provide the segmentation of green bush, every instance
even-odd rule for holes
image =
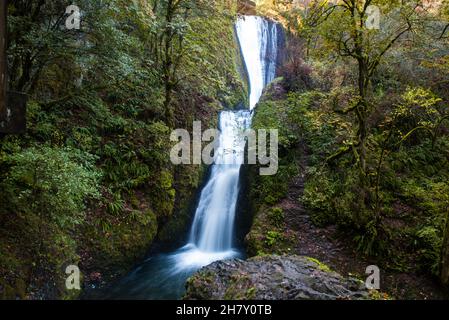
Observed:
[[[266,237],[265,244],[270,247],[271,247],[275,246],[277,242],[280,242],[284,240],[284,238],[282,234],[276,231],[268,231],[266,235]]]
[[[268,213],[268,217],[274,226],[279,227],[279,228],[283,226],[284,222],[284,213],[282,209],[283,208],[276,207],[274,207],[270,209]]]
[[[24,215],[36,215],[48,222],[52,222],[61,227],[69,227],[83,222],[86,199],[99,197],[98,182],[100,175],[94,167],[94,157],[75,149],[44,147],[32,147],[7,157],[6,162],[11,166],[2,185],[8,206],[16,213]]]
[[[431,226],[426,226],[416,231],[416,240],[415,244],[418,250],[419,255],[422,266],[426,269],[430,269],[431,272],[436,275],[439,275],[439,267],[441,250],[442,240],[442,235],[441,231]]]

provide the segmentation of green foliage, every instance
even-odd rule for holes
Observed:
[[[13,257],[24,256],[16,266],[17,275],[23,277],[27,274],[32,280],[25,285],[41,286],[36,277],[40,274],[48,274],[46,281],[54,282],[55,290],[62,298],[64,294],[64,275],[61,271],[68,262],[76,264],[79,259],[76,250],[77,245],[70,235],[78,227],[84,223],[86,206],[90,200],[98,200],[100,195],[99,184],[100,173],[95,167],[95,157],[89,154],[76,149],[44,146],[36,146],[14,152],[3,158],[2,165],[9,167],[3,177],[1,184],[3,192],[0,197],[1,207],[0,213],[2,218],[9,222],[2,225],[2,235],[0,241],[10,249],[5,254],[0,256],[0,269],[11,267],[11,261],[19,262]],[[18,295],[23,299],[27,293],[29,288],[23,288]],[[20,282],[22,278],[16,278]]]
[[[2,186],[0,218],[18,223],[1,228],[0,247],[8,245],[10,249],[0,258],[0,275],[12,280],[8,285],[14,289],[16,277],[33,283],[28,292],[48,288],[38,296],[60,298],[59,279],[51,277],[65,262],[76,263],[79,259],[84,268],[110,276],[125,271],[143,256],[159,230],[169,238],[180,235],[189,221],[188,206],[200,181],[203,168],[196,166],[174,168],[169,161],[170,127],[189,128],[194,119],[214,127],[217,113],[224,106],[234,108],[247,98],[247,90],[240,76],[244,69],[234,36],[235,6],[225,1],[137,1],[111,0],[101,1],[81,0],[76,3],[82,10],[81,29],[68,31],[64,25],[66,4],[56,1],[10,1],[8,11],[8,43],[9,89],[28,94],[27,117],[27,135],[0,137],[0,174]],[[14,241],[25,230],[31,234],[46,231],[44,243],[26,238],[37,246]],[[4,266],[19,264],[17,273]],[[36,266],[28,270],[29,260],[36,260]],[[40,267],[50,260],[49,269]],[[47,276],[48,283],[39,282]]]
[[[338,115],[336,116],[329,112],[327,107],[333,105],[338,100],[342,100],[341,96],[345,96],[347,88],[342,88],[327,94],[320,91],[309,91],[302,93],[291,92],[288,96],[287,103],[288,120],[296,129],[299,134],[307,143],[311,150],[311,157],[310,161],[312,165],[316,165],[322,161],[322,157],[328,156],[332,150],[338,151],[338,146],[335,139],[346,141],[352,130],[347,118]]]
[[[34,214],[63,228],[79,224],[83,221],[83,213],[85,208],[86,200],[99,197],[98,185],[99,173],[94,167],[94,156],[70,148],[32,147],[6,158],[6,162],[11,168],[2,184],[2,188],[5,192],[6,202],[15,213],[27,215]]]
[[[449,120],[449,110],[446,105],[440,103],[444,101],[431,91],[420,87],[408,87],[401,97],[401,102],[392,113],[393,122],[401,139],[398,143],[411,143],[407,140],[417,141],[420,140],[422,141],[427,138],[431,143],[433,148],[437,142],[440,131],[446,120]],[[421,132],[425,133],[424,136]]]
[[[118,215],[122,213],[125,207],[125,202],[122,198],[122,197],[120,193],[114,193],[112,197],[107,203],[107,209],[110,214],[114,215]]]
[[[268,231],[266,235],[266,237],[265,242],[267,246],[272,247],[276,245],[277,243],[278,242],[283,240],[283,235],[276,231]]]
[[[383,17],[381,30],[366,30],[362,23],[355,25],[362,7],[361,2],[347,1],[343,6],[353,4],[357,6],[353,16],[341,6],[334,8],[334,15],[319,14],[329,9],[325,1],[315,2],[307,10],[293,9],[281,14],[290,28],[295,29],[304,40],[305,50],[295,52],[305,55],[304,59],[312,69],[313,89],[305,92],[289,82],[283,90],[298,90],[272,100],[267,92],[255,115],[256,126],[258,113],[264,115],[263,126],[281,127],[282,142],[281,163],[288,158],[291,163],[302,159],[298,153],[292,155],[287,137],[293,133],[293,142],[306,143],[307,151],[306,180],[304,194],[300,199],[308,210],[314,223],[321,225],[334,224],[354,243],[354,247],[363,254],[374,256],[387,268],[402,272],[423,271],[439,276],[443,250],[442,245],[447,220],[448,194],[448,133],[447,50],[447,38],[436,40],[447,23],[436,19],[435,11],[412,11],[405,5],[397,10],[391,10],[398,4],[382,1],[371,1],[382,8]],[[255,223],[248,237],[251,253],[263,254],[277,251],[285,244],[277,240],[272,248],[264,242],[269,231],[279,232],[270,216],[270,207],[277,205],[282,197],[277,195],[277,190],[288,183],[276,185],[278,189],[269,188],[270,184],[256,177],[252,189],[256,206]],[[414,37],[407,37],[407,30],[393,42],[394,34],[408,25],[397,23],[407,16],[413,16],[410,26]],[[317,14],[313,9],[315,4],[323,10]],[[365,88],[360,91],[361,78]],[[307,19],[298,19],[299,13]]]
[[[252,197],[257,199],[258,203],[262,204],[262,202],[269,205],[273,205],[286,196],[288,189],[288,184],[289,178],[295,175],[298,169],[294,160],[294,146],[298,139],[298,137],[293,130],[293,127],[286,126],[285,114],[286,106],[278,101],[268,101],[259,102],[253,121],[253,127],[255,130],[262,129],[277,129],[279,133],[279,153],[285,156],[280,158],[278,171],[276,175],[266,176],[261,176],[254,173],[254,180],[252,191]],[[255,172],[259,169],[255,167],[251,169]]]
[[[354,247],[363,254],[375,256],[388,267],[401,272],[424,270],[435,275],[440,275],[442,260],[443,239],[447,238],[448,178],[449,140],[447,135],[449,122],[447,80],[448,62],[447,11],[448,5],[444,2],[441,9],[425,9],[424,1],[416,1],[424,7],[416,10],[406,2],[402,3],[381,0],[368,2],[382,9],[381,30],[365,28],[366,6],[360,1],[344,1],[333,7],[332,1],[313,1],[307,6],[293,6],[291,1],[263,1],[262,12],[277,16],[299,39],[293,39],[286,48],[288,61],[282,70],[286,79],[294,79],[294,68],[286,68],[295,56],[302,64],[299,76],[310,75],[311,89],[294,83],[283,83],[283,95],[271,97],[269,89],[256,110],[254,121],[254,127],[280,128],[281,140],[280,163],[291,167],[302,159],[302,153],[292,151],[301,143],[306,145],[307,161],[304,193],[298,200],[304,204],[315,224],[322,225],[334,224],[354,242]],[[274,252],[284,245],[284,241],[270,240],[274,247],[267,247],[267,243],[261,243],[269,231],[280,232],[271,216],[270,208],[280,204],[295,171],[291,171],[287,182],[271,177],[264,179],[253,176],[252,198],[256,207],[255,223],[249,236],[250,252]]]
[[[115,215],[113,216],[105,215],[100,219],[91,220],[82,226],[82,231],[83,241],[86,245],[85,249],[88,254],[95,254],[98,260],[94,267],[102,270],[106,270],[112,267],[119,268],[123,274],[136,260],[143,258],[148,249],[148,244],[151,244],[156,235],[158,229],[157,216],[151,209],[143,209],[141,210],[126,210],[120,216]],[[91,264],[86,264],[84,268],[91,268]]]
[[[269,101],[264,101],[258,104],[255,118],[252,126],[254,130],[264,129],[266,130],[273,129],[277,129],[279,132],[279,148],[286,149],[291,148],[293,144],[298,140],[290,128],[284,125],[285,123],[285,118],[287,107],[285,104],[279,101],[271,101],[267,100]]]
[[[420,257],[423,268],[430,270],[434,275],[439,275],[439,266],[442,242],[441,230],[438,230],[431,226],[426,226],[416,232],[416,244],[419,249],[418,253]]]
[[[175,198],[176,192],[173,188],[173,173],[166,171],[162,171],[159,176],[156,185],[156,194],[153,198],[153,206],[160,216],[170,216],[173,212]]]
[[[339,191],[338,184],[329,174],[329,172],[320,171],[313,167],[308,170],[309,177],[312,177],[305,186],[304,194],[300,200],[309,208],[313,208],[315,212],[312,217],[314,222],[319,225],[323,225],[327,223],[332,222],[334,217],[330,214],[333,210],[333,200],[337,198],[335,194]]]
[[[274,226],[279,227],[279,228],[283,226],[284,222],[284,213],[282,209],[278,207],[274,207],[269,210],[268,217]]]
[[[331,268],[317,259],[310,257],[306,257],[308,261],[315,263],[321,271],[328,272],[332,272]]]

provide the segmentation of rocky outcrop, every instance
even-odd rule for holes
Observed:
[[[286,256],[276,256],[258,256],[245,261],[237,259],[216,262],[201,269],[187,281],[185,299],[207,299],[211,300],[222,299],[301,300],[367,299],[369,294],[362,281],[352,278],[345,278],[337,273],[330,270],[327,266],[312,258],[292,255]]]
[[[238,13],[244,15],[256,15],[256,3],[252,1],[248,0],[238,0]]]

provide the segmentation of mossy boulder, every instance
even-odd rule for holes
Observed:
[[[363,282],[354,278],[346,278],[337,273],[332,271],[316,260],[307,257],[291,255],[278,256],[277,255],[255,257],[245,261],[237,259],[216,262],[201,269],[187,281],[187,289],[184,299],[216,300],[227,299],[250,300],[333,300],[339,299],[354,300],[369,299],[370,295]]]
[[[110,278],[128,271],[131,266],[138,260],[144,257],[149,247],[152,243],[157,233],[157,218],[155,213],[150,208],[140,210],[130,210],[125,212],[118,217],[98,218],[85,227],[85,242],[87,250],[81,252],[84,258],[81,270],[89,274],[101,273],[103,281],[107,281],[109,276]],[[86,280],[86,284],[90,284],[90,276]],[[109,222],[114,220],[114,224]]]

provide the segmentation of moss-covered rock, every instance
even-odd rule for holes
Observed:
[[[89,274],[96,273],[104,274],[101,280],[106,281],[110,277],[125,273],[137,260],[143,258],[156,235],[158,226],[156,215],[150,208],[142,210],[131,210],[127,211],[120,217],[113,218],[109,216],[99,218],[91,221],[91,223],[84,226],[84,232],[82,240],[85,245],[85,249],[81,252],[84,257],[83,266],[83,270]],[[89,277],[86,277],[86,283],[91,283]],[[99,279],[92,279],[95,283]]]
[[[253,121],[253,129],[277,129],[279,133],[279,168],[277,174],[272,176],[260,176],[259,171],[259,165],[251,166],[248,170],[248,181],[251,206],[253,210],[253,223],[250,230],[245,239],[247,247],[247,253],[251,255],[282,254],[290,253],[295,240],[296,235],[288,231],[285,225],[283,209],[277,206],[287,195],[291,179],[298,173],[297,161],[298,153],[296,146],[298,136],[287,120],[287,112],[285,100],[285,93],[282,87],[281,79],[275,79],[266,89],[256,109]]]
[[[206,169],[204,166],[196,165],[189,165],[185,166],[179,166],[175,168],[176,184],[176,198],[175,200],[173,214],[167,222],[163,224],[158,234],[158,240],[165,243],[172,243],[182,239],[186,232],[190,223],[196,201],[195,197],[204,175]]]
[[[341,299],[356,300],[369,298],[369,293],[362,281],[354,278],[345,278],[323,266],[319,261],[305,257],[290,255],[272,256],[255,257],[244,261],[236,259],[232,260],[215,262],[199,271],[190,278],[187,283],[187,289],[184,299],[203,299],[207,300],[226,299],[251,300],[332,300]]]
[[[280,208],[264,205],[259,207],[259,209],[256,213],[253,220],[253,224],[250,231],[247,235],[245,239],[247,246],[247,253],[252,256],[254,255],[277,254],[282,254],[289,253],[295,242],[295,235],[290,233],[288,234],[285,233],[285,226],[284,217]]]

